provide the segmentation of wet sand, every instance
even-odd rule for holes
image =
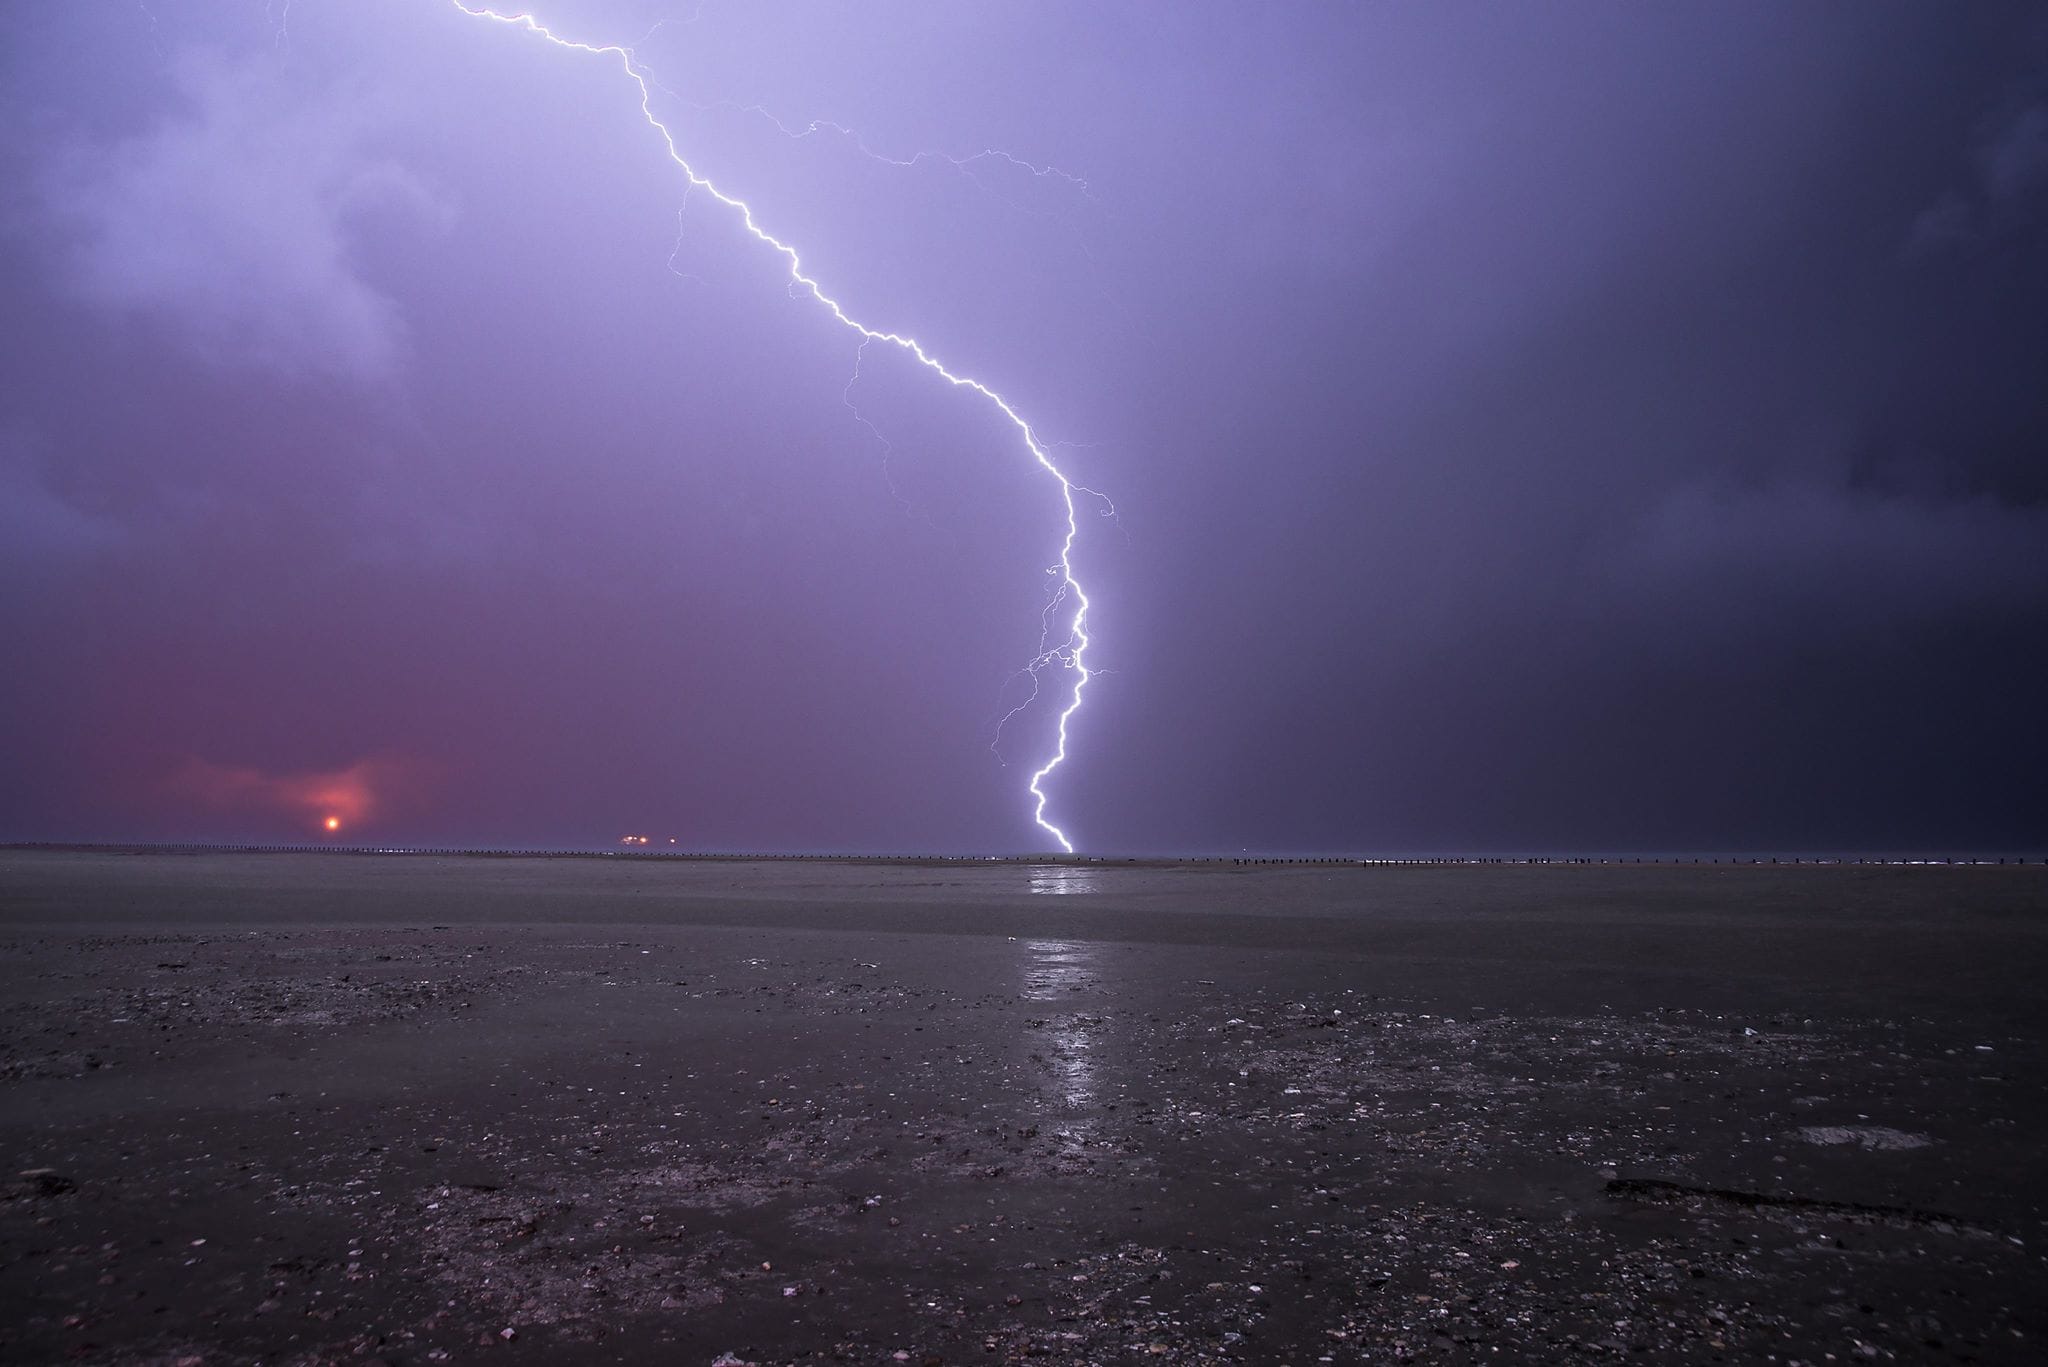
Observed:
[[[2048,965],[2048,868],[1094,866],[16,852],[0,852],[0,1350],[6,1362],[1239,1362],[2038,1362],[2048,1330],[2048,1075],[2041,996]]]

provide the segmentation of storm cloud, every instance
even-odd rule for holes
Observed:
[[[562,4],[535,11],[568,38],[632,44],[690,164],[751,207],[848,309],[1000,389],[1086,487],[1075,561],[1091,596],[1096,678],[1049,791],[1058,820],[1097,851],[2031,848],[2048,828],[2047,755],[2032,685],[2048,663],[2048,27],[2030,6],[846,6],[822,3]],[[297,838],[305,804],[209,801],[190,775],[252,774],[250,793],[378,760],[435,775],[418,800],[366,810],[356,832],[387,842],[603,843],[630,829],[704,848],[1037,849],[1024,780],[1050,752],[1059,672],[1021,714],[1061,529],[1058,493],[989,406],[838,327],[716,199],[687,187],[614,60],[566,51],[438,1],[187,7],[39,6],[2,56],[6,348],[0,354],[0,626],[8,641],[0,837]]]
[[[355,263],[352,239],[359,222],[397,214],[432,223],[447,212],[423,185],[396,163],[377,158],[371,136],[391,118],[372,89],[330,89],[310,99],[272,63],[195,46],[179,50],[166,64],[170,104],[139,131],[107,141],[63,147],[43,178],[49,223],[71,241],[64,264],[67,282],[83,304],[144,317],[212,361],[295,373],[314,371],[360,379],[386,379],[404,356],[402,307],[365,279]]]

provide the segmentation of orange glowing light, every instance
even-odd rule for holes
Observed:
[[[336,816],[330,816],[325,819],[324,824],[325,829],[331,832],[338,831],[341,825],[340,818]]]

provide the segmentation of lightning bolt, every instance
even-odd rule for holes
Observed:
[[[798,143],[828,132],[840,136],[870,161],[902,169],[916,169],[928,163],[941,163],[960,173],[985,192],[990,189],[975,170],[982,162],[1002,162],[1041,181],[1059,180],[1092,202],[1094,196],[1087,180],[1053,165],[1037,163],[993,146],[963,157],[935,149],[919,150],[904,158],[873,149],[858,130],[829,118],[812,118],[798,127],[760,103],[745,104],[729,99],[702,101],[688,99],[643,69],[638,73],[649,86],[688,108],[701,113],[721,110],[759,118],[787,139]],[[654,24],[641,39],[641,45],[668,23],[667,19]],[[701,16],[701,8],[684,23],[695,23]]]
[[[291,46],[289,28],[292,0],[282,0],[281,5],[275,0],[265,0],[266,19],[272,29],[274,46],[287,52]]]
[[[468,17],[522,30],[564,50],[614,60],[637,90],[641,117],[661,138],[669,158],[686,178],[689,192],[700,191],[737,214],[747,233],[782,257],[787,265],[790,291],[809,295],[840,325],[861,337],[860,352],[878,342],[899,349],[952,387],[972,392],[1002,416],[1015,430],[1034,462],[1059,485],[1064,512],[1064,531],[1056,561],[1047,571],[1055,582],[1044,614],[1040,653],[1022,671],[1033,678],[1032,700],[1038,696],[1040,673],[1055,666],[1074,675],[1072,693],[1058,714],[1054,752],[1032,774],[1028,784],[1034,822],[1070,854],[1075,847],[1063,828],[1048,819],[1046,782],[1068,759],[1070,721],[1079,710],[1092,673],[1087,665],[1089,598],[1075,574],[1072,555],[1080,532],[1076,496],[1103,497],[1068,478],[1030,424],[1001,393],[980,380],[947,367],[913,335],[869,326],[855,318],[805,270],[798,250],[760,226],[750,204],[719,189],[683,155],[673,133],[653,109],[654,81],[636,62],[631,48],[616,44],[590,44],[562,37],[527,14],[507,14],[450,0],[452,6]],[[1073,604],[1064,641],[1047,645],[1058,609]]]
[[[858,130],[830,119],[812,119],[796,127],[760,104],[742,104],[729,100],[694,102],[678,98],[682,103],[701,112],[719,108],[761,118],[790,141],[802,141],[827,133],[842,137],[867,159],[901,169],[916,169],[928,163],[941,163],[961,173],[986,192],[988,186],[974,171],[983,162],[1002,162],[1039,180],[1056,180],[1066,183],[1086,199],[1094,199],[1087,180],[1049,164],[1035,163],[998,148],[987,148],[967,156],[959,156],[936,150],[919,150],[907,157],[893,156],[870,147]]]
[[[875,423],[866,416],[854,398],[854,391],[860,382],[869,339],[863,338],[856,352],[852,372],[842,392],[842,401],[856,422],[870,434],[880,449],[883,476],[892,496],[906,516],[919,516],[926,525],[936,530],[936,524],[903,494],[896,482],[892,466],[894,446]]]

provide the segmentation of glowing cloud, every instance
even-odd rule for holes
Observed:
[[[288,813],[311,827],[331,833],[360,824],[371,816],[392,793],[403,789],[411,779],[414,767],[403,761],[387,757],[366,759],[336,771],[271,774],[254,768],[223,766],[194,758],[174,777],[171,787],[177,796],[217,810],[261,814]]]

